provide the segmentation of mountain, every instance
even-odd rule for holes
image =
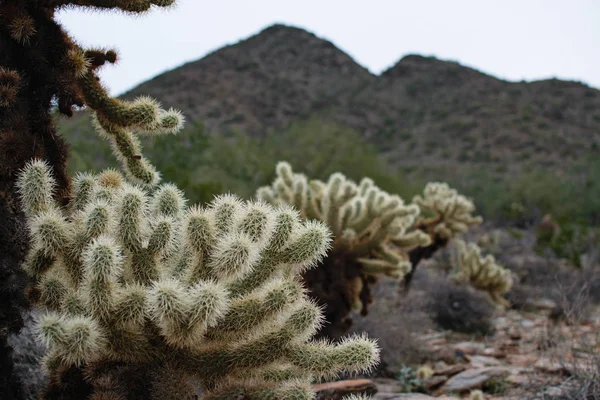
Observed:
[[[209,130],[216,132],[226,128],[239,128],[252,135],[258,135],[270,128],[277,128],[294,119],[308,117],[327,108],[345,108],[354,89],[374,82],[376,78],[329,42],[318,38],[312,34],[300,29],[279,25],[275,25],[244,41],[223,48],[208,55],[200,60],[189,63],[145,82],[123,96],[129,98],[144,94],[160,99],[163,105],[172,106],[182,110],[188,119],[202,121]]]
[[[410,169],[425,166],[442,169],[454,166],[470,165],[501,173],[520,170],[532,166],[559,170],[573,161],[596,153],[600,147],[600,92],[581,83],[553,79],[528,83],[504,81],[454,62],[416,55],[406,56],[380,75],[372,74],[331,43],[301,29],[282,25],[274,25],[249,38],[218,50],[200,59],[159,75],[123,95],[125,99],[144,94],[157,98],[165,106],[182,109],[188,121],[201,121],[209,132],[216,134],[234,129],[256,136],[281,128],[293,121],[317,116],[336,121],[357,131],[367,140],[375,144],[392,164]],[[85,129],[76,120],[62,123],[66,131]]]

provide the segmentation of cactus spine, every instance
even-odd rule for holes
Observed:
[[[323,223],[302,220],[289,206],[274,207],[261,202],[243,202],[233,196],[221,196],[205,207],[186,207],[182,194],[172,185],[160,185],[148,193],[112,170],[99,175],[79,175],[71,208],[62,208],[50,198],[55,183],[46,164],[37,160],[26,167],[18,181],[34,244],[25,267],[37,282],[40,302],[48,311],[39,322],[40,337],[50,348],[44,364],[52,375],[79,365],[91,379],[93,398],[180,398],[185,377],[199,382],[207,399],[229,399],[244,395],[250,399],[311,399],[314,395],[310,385],[312,379],[332,376],[340,372],[368,370],[378,360],[378,350],[374,342],[364,337],[352,337],[336,345],[308,340],[322,324],[321,309],[307,297],[297,276],[323,258],[330,245],[330,232]],[[146,370],[148,381],[127,385],[120,381],[133,366],[141,373]]]

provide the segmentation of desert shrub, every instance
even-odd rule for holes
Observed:
[[[559,227],[554,234],[542,229],[537,228],[537,242],[535,250],[538,254],[542,255],[550,251],[552,256],[568,261],[572,265],[581,269],[582,265],[582,256],[591,250],[598,241],[596,230],[584,224],[565,220],[565,224],[558,224]]]
[[[361,318],[357,318],[351,329],[353,333],[365,333],[372,337],[376,337],[382,350],[380,363],[376,370],[376,374],[394,378],[403,366],[414,367],[420,365],[432,357],[431,351],[420,337],[426,331],[435,327],[428,309],[429,295],[421,289],[428,276],[427,271],[423,270],[416,273],[414,289],[404,296],[398,296],[397,282],[389,278],[382,278],[373,289],[373,294],[378,300],[371,305],[369,314]]]
[[[425,381],[418,376],[418,370],[414,368],[407,366],[403,366],[398,372],[395,377],[399,384],[401,392],[414,393],[425,393]]]
[[[543,298],[551,300],[555,303],[555,308],[551,312],[551,317],[555,319],[565,319],[569,322],[585,318],[594,305],[600,304],[600,267],[593,259],[583,264],[582,269],[577,269],[559,262],[539,257],[529,257],[523,262],[514,266],[508,258],[505,265],[513,271],[513,275],[517,277],[511,289],[505,296],[513,308],[518,309],[528,308],[535,300]]]
[[[432,280],[430,311],[433,319],[441,328],[458,332],[480,335],[487,335],[492,334],[494,330],[492,318],[494,313],[494,307],[486,295],[475,292],[466,286],[454,283],[444,279]]]

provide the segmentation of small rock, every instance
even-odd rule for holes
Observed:
[[[481,343],[471,342],[461,342],[454,345],[453,348],[456,351],[460,351],[464,353],[465,354],[471,355],[475,354],[480,353],[485,349],[485,345]]]
[[[534,364],[534,368],[540,371],[552,374],[560,374],[565,373],[566,375],[569,371],[571,364],[565,362],[553,361],[547,358],[541,358]]]
[[[377,387],[379,393],[398,393],[404,391],[404,386],[398,381],[394,379],[386,378],[377,378],[373,379]]]
[[[353,380],[347,380],[314,385],[313,388],[317,393],[316,400],[338,400],[349,394],[361,394],[374,395],[378,390],[376,385],[373,381],[366,379],[357,379]]]
[[[510,369],[503,367],[488,367],[484,368],[477,368],[464,371],[454,376],[448,380],[442,389],[447,392],[457,391],[460,392],[482,387],[481,386],[486,382],[492,378],[510,373]]]
[[[443,361],[438,361],[434,364],[433,369],[436,370],[441,370],[448,367],[448,364]]]
[[[437,376],[433,376],[425,381],[424,384],[425,388],[429,391],[433,390],[437,388],[447,381],[448,379],[446,376],[442,375],[435,375]]]
[[[446,337],[446,333],[444,332],[431,332],[433,333],[429,333],[421,335],[420,336],[422,340],[427,341]]]
[[[473,366],[481,367],[486,366],[496,366],[501,365],[500,361],[493,357],[479,355],[476,355],[468,357],[468,359]]]
[[[508,319],[505,317],[497,317],[494,322],[496,329],[500,330],[506,328],[509,324]]]
[[[482,354],[488,356],[500,359],[502,359],[506,357],[506,353],[500,350],[501,349],[491,348],[485,348]]]
[[[512,374],[505,378],[506,383],[507,382],[516,385],[523,385],[527,384],[531,382],[531,377],[524,375],[518,375]]]
[[[512,354],[507,357],[507,360],[511,365],[521,367],[529,367],[534,365],[538,358],[535,354]]]
[[[520,324],[523,328],[530,329],[536,326],[536,323],[533,321],[525,319],[520,322]]]
[[[534,308],[548,310],[553,310],[557,307],[556,303],[552,300],[547,298],[531,299],[531,298],[526,300],[525,305]]]
[[[466,368],[467,367],[463,364],[457,364],[449,366],[448,366],[444,368],[434,370],[434,375],[439,375],[452,376],[457,374],[465,370]]]
[[[523,337],[522,336],[520,332],[516,330],[512,330],[509,334],[510,339],[514,341],[519,340]]]
[[[407,393],[403,394],[395,393],[378,393],[372,398],[375,400],[440,400],[437,398],[417,393]]]
[[[427,342],[428,345],[431,346],[435,346],[445,344],[447,343],[447,339],[445,338],[436,338]]]
[[[437,352],[437,357],[444,362],[449,363],[447,364],[452,364],[456,363],[458,358],[461,358],[457,356],[457,352],[451,349],[447,348],[444,348]]]

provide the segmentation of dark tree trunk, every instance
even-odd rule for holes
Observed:
[[[344,335],[352,325],[351,313],[356,299],[360,299],[362,306],[360,312],[363,316],[368,314],[368,305],[373,301],[369,287],[377,281],[376,277],[362,273],[362,266],[354,260],[339,253],[332,253],[316,268],[304,272],[303,279],[311,297],[315,299],[324,309],[325,324],[318,333],[317,337],[337,339]],[[355,285],[360,282],[359,286]]]
[[[419,264],[422,260],[431,258],[439,249],[445,247],[448,241],[447,239],[443,239],[436,236],[434,239],[433,243],[428,246],[424,247],[418,247],[414,249],[409,252],[409,260],[412,266],[411,271],[405,275],[403,282],[403,286],[405,293],[409,290],[413,278]]]
[[[55,95],[56,88],[41,79],[40,73],[44,74],[43,62],[31,57],[39,57],[41,53],[29,52],[9,37],[4,30],[6,26],[0,20],[0,85],[5,91],[0,91],[0,346],[4,349],[0,353],[0,399],[17,399],[21,397],[20,383],[14,372],[11,350],[7,343],[8,335],[19,332],[23,325],[22,314],[29,306],[25,295],[28,279],[22,267],[29,245],[28,232],[16,184],[19,172],[29,161],[35,158],[46,160],[51,167],[57,183],[56,197],[63,205],[68,200],[69,182],[66,172],[67,147],[65,143],[57,134],[50,114],[51,100]],[[6,86],[17,81],[14,92],[7,94]],[[4,18],[3,10],[4,4],[0,3],[0,15]]]

